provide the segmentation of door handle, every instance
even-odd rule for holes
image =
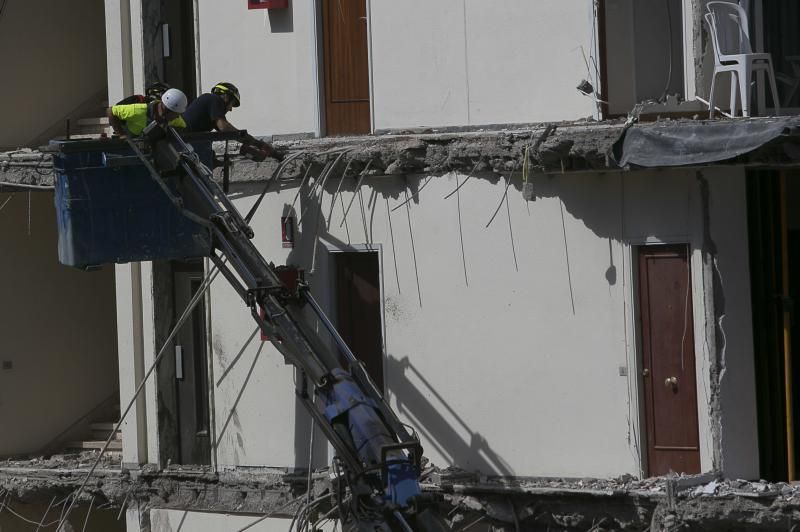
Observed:
[[[668,387],[677,388],[678,382],[678,381],[677,377],[672,376],[665,379],[665,387]]]
[[[183,380],[184,376],[183,371],[183,353],[181,345],[175,345],[175,376],[177,380]]]

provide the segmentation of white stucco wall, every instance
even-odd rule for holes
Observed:
[[[105,88],[106,80],[104,7],[103,0],[82,0],[78,2],[52,2],[45,5],[35,2],[7,2],[0,18],[0,61],[4,79],[0,93],[4,101],[14,103],[6,106],[4,125],[0,130],[0,147],[28,146],[39,135],[52,126],[67,118],[69,114]]]
[[[433,178],[410,206],[413,249],[405,207],[391,213],[391,232],[387,210],[404,200],[404,178],[380,177],[365,179],[363,210],[357,198],[345,224],[340,229],[341,209],[335,209],[329,233],[321,226],[320,241],[332,247],[371,243],[381,250],[388,397],[400,416],[420,431],[427,456],[437,465],[525,476],[611,476],[640,473],[638,377],[632,282],[633,245],[666,242],[689,242],[691,250],[702,468],[710,471],[714,454],[708,404],[710,391],[706,310],[711,308],[709,270],[703,263],[703,246],[710,236],[718,249],[717,266],[724,281],[725,376],[722,384],[724,465],[734,475],[753,478],[758,472],[743,171],[724,168],[706,173],[710,189],[710,227],[706,232],[700,184],[694,171],[664,171],[535,177],[538,200],[526,205],[515,186],[510,189],[509,206],[514,238],[513,252],[505,207],[489,228],[485,226],[503,194],[504,183],[491,175],[472,179],[459,193],[468,285],[461,256],[457,198],[442,199],[457,186],[454,175]],[[298,467],[306,464],[309,420],[295,407],[293,371],[272,348],[249,338],[255,329],[248,312],[220,276],[212,288],[211,302],[217,465]],[[294,185],[268,195],[254,221],[255,241],[269,261],[284,263],[288,252],[280,246],[279,217],[297,194]],[[310,283],[322,301],[329,293],[327,251],[320,247]],[[289,260],[311,270],[311,250],[303,246],[313,232],[313,215],[299,229],[301,243]],[[234,196],[241,211],[248,211],[256,190],[242,189]],[[333,184],[322,200],[327,217]],[[409,177],[408,182],[415,190],[426,178]],[[345,184],[345,205],[353,194],[352,184]],[[324,450],[316,454],[317,462],[327,460]],[[619,376],[620,366],[627,367],[629,377]],[[309,204],[302,194],[298,212]]]
[[[580,47],[590,56],[594,54],[592,7],[589,0],[492,1],[448,0],[442,2],[369,0],[370,51],[372,74],[373,124],[376,129],[422,126],[449,126],[569,120],[592,116],[596,109],[592,101],[574,90],[580,80],[589,76]],[[199,0],[200,88],[207,92],[217,81],[234,81],[242,92],[243,106],[228,115],[232,123],[257,135],[319,132],[319,72],[316,1],[294,0],[291,10],[247,10],[245,2],[234,7],[209,0]]]
[[[595,109],[592,101],[578,93],[575,87],[588,73],[580,48],[584,49],[587,57],[594,53],[591,1],[527,0],[498,1],[448,0],[442,2],[371,0],[370,9],[375,125],[376,129],[421,126],[444,126],[534,122],[583,118],[592,115]]]
[[[200,78],[199,85],[202,92],[208,92],[214,84],[223,81],[233,82],[239,88],[242,98],[242,106],[228,114],[228,119],[239,128],[244,128],[256,135],[284,133],[313,133],[318,131],[317,73],[315,31],[315,3],[310,0],[294,0],[291,10],[247,10],[247,2],[239,2],[235,6],[213,0],[198,0]]]
[[[0,291],[3,303],[0,308],[0,360],[12,362],[12,369],[0,370],[0,426],[5,428],[0,443],[0,456],[38,452],[76,421],[104,401],[111,400],[118,385],[114,280],[114,268],[108,267],[96,272],[86,273],[62,265],[58,262],[56,224],[52,193],[38,192],[32,194],[19,192],[12,196],[8,192],[0,195],[0,247],[3,259],[0,263]]]
[[[150,513],[150,532],[178,532],[182,530],[190,530],[194,532],[212,532],[241,530],[246,529],[255,532],[287,532],[291,523],[291,518],[267,518],[252,526],[249,526],[262,518],[258,516],[219,514],[175,510],[153,509]],[[321,531],[329,531],[334,530],[332,522],[317,529]],[[129,525],[128,532],[139,532],[140,528],[134,524],[133,528]]]

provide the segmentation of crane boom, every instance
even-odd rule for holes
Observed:
[[[339,516],[346,530],[443,532],[450,530],[445,521],[435,513],[435,505],[423,495],[419,482],[422,454],[420,440],[398,418],[361,364],[313,297],[304,281],[290,287],[283,283],[274,266],[264,258],[252,241],[255,232],[215,181],[212,172],[200,159],[197,153],[172,127],[153,124],[145,130],[143,139],[127,140],[129,148],[177,209],[187,218],[207,228],[211,236],[209,257],[243,301],[261,330],[288,362],[296,367],[302,376],[296,389],[297,396],[334,448],[350,493],[346,514]],[[307,322],[306,309],[310,309],[333,340],[336,350]]]

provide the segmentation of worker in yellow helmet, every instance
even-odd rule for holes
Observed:
[[[163,124],[169,123],[172,127],[185,128],[186,124],[180,115],[187,109],[187,98],[183,92],[178,89],[170,88],[164,92],[160,99],[147,103],[138,103],[112,106],[108,112],[109,123],[117,134],[124,139],[128,134],[136,136],[140,135],[147,125],[153,121]]]
[[[226,114],[236,107],[239,107],[241,102],[239,90],[234,84],[227,82],[220,82],[213,87],[210,93],[202,94],[189,105],[184,116],[188,131],[199,132],[208,132],[215,130],[222,132],[234,132],[239,130],[227,120]],[[282,156],[271,144],[258,139],[249,134],[244,138],[242,153],[256,160],[261,160],[268,156],[281,160]],[[251,146],[255,149],[247,149]]]

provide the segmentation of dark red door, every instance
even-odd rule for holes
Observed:
[[[360,134],[370,133],[369,69],[367,39],[367,19],[366,0],[323,0],[322,4],[326,131],[328,136]]]
[[[337,276],[337,329],[357,358],[364,363],[369,374],[380,390],[383,390],[383,358],[381,320],[381,309],[378,252],[349,252],[336,254]]]
[[[671,472],[691,474],[700,472],[699,440],[690,269],[687,245],[647,246],[639,248],[639,292],[644,401],[647,444],[647,470],[650,477]]]

